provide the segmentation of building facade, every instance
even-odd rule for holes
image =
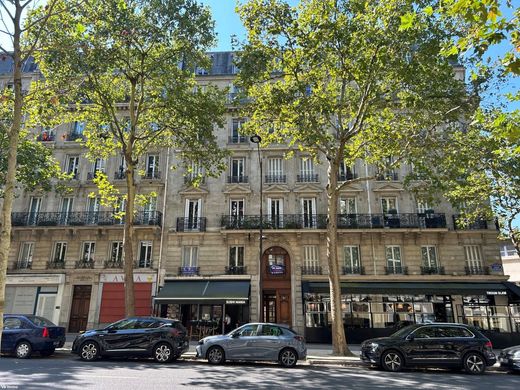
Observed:
[[[326,254],[326,166],[295,150],[293,158],[285,159],[288,146],[280,144],[261,149],[239,130],[244,122],[235,106],[233,52],[211,53],[212,69],[196,69],[199,85],[215,84],[230,91],[225,127],[214,129],[221,147],[229,149],[228,170],[216,179],[203,174],[202,183],[195,188],[187,171],[167,167],[178,162],[178,150],[149,151],[143,164],[139,187],[158,196],[137,213],[135,249],[136,314],[156,314],[178,318],[194,333],[203,321],[207,332],[222,332],[248,321],[262,320],[288,324],[314,342],[330,342],[330,307]],[[502,268],[495,224],[483,220],[463,229],[457,222],[457,211],[446,202],[433,206],[419,203],[401,184],[410,167],[380,173],[360,159],[352,167],[342,166],[339,180],[377,175],[377,180],[356,182],[341,189],[338,217],[338,252],[340,256],[343,319],[349,342],[389,333],[406,323],[440,321],[469,323],[497,333],[520,333],[519,289],[508,282]],[[124,202],[116,210],[103,208],[98,198],[88,196],[97,189],[91,180],[100,169],[124,186],[124,165],[119,155],[106,160],[89,161],[84,158],[82,123],[71,123],[52,129],[35,129],[38,138],[52,149],[65,170],[73,175],[73,195],[62,196],[54,193],[22,192],[16,200],[13,216],[13,239],[8,276],[7,307],[9,311],[43,313],[72,332],[108,323],[123,317],[122,221],[113,214],[124,210]],[[260,249],[260,220],[263,227],[261,254]],[[190,172],[199,172],[195,164]]]

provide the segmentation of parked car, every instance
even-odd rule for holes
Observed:
[[[133,317],[120,320],[102,329],[87,331],[77,336],[72,345],[72,353],[77,354],[83,361],[92,361],[102,356],[135,357],[153,357],[157,362],[166,363],[175,360],[189,348],[189,342],[186,329],[178,320],[153,317]]]
[[[65,328],[57,326],[47,319],[39,316],[31,315],[25,315],[5,314],[3,317],[3,327],[1,345],[1,353],[14,354],[17,358],[24,359],[29,358],[33,352],[39,352],[41,356],[49,356],[53,354],[56,348],[62,348],[65,342]]]
[[[509,370],[513,372],[520,372],[520,345],[516,346],[510,347],[509,348],[503,349],[499,355],[500,366]]]
[[[206,358],[210,364],[221,364],[228,360],[271,361],[276,361],[285,367],[294,367],[298,360],[305,360],[307,351],[304,338],[288,327],[283,325],[268,323],[248,323],[236,329],[225,335],[212,336],[206,337],[200,340],[196,348],[196,356],[199,358]]]
[[[433,323],[411,325],[401,329],[388,337],[377,338],[364,341],[361,345],[361,360],[367,363],[374,364],[388,371],[399,371],[405,367],[421,366],[430,367],[457,367],[464,368],[469,374],[483,374],[487,367],[496,363],[496,357],[492,350],[492,343],[476,328],[461,324],[447,323]]]

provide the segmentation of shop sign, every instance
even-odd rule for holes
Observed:
[[[124,283],[124,274],[100,274],[100,283]],[[134,283],[154,283],[156,280],[156,274],[142,274],[134,274]]]
[[[486,295],[507,295],[507,292],[505,291],[486,291]]]
[[[498,263],[495,263],[490,265],[491,271],[496,272],[501,272],[503,269],[502,264]]]
[[[246,301],[244,300],[226,300],[225,304],[246,304]]]
[[[269,273],[273,275],[281,275],[285,274],[285,267],[284,265],[276,264],[271,264],[269,267]]]

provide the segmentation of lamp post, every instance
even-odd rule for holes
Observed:
[[[263,168],[260,150],[260,146],[261,138],[259,135],[254,135],[249,138],[251,142],[257,145],[257,150],[259,163],[260,173],[260,208],[259,231],[259,277],[258,312],[258,318],[259,322],[263,322],[263,303],[262,280],[262,266],[263,244]]]

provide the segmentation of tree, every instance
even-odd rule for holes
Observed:
[[[121,194],[107,176],[100,173],[95,178],[104,205],[113,204],[123,197],[127,200],[124,215],[124,240],[125,307],[127,316],[134,316],[133,262],[134,258],[134,214],[137,206],[149,194],[139,193],[136,178],[143,166],[143,156],[151,149],[176,148],[185,161],[193,161],[208,169],[221,168],[223,152],[218,149],[213,132],[214,123],[220,123],[224,110],[224,93],[215,87],[197,88],[194,76],[195,66],[210,66],[204,51],[214,43],[213,23],[209,11],[194,0],[171,0],[167,2],[159,0],[97,0],[88,2],[68,13],[75,0],[59,0],[56,6],[64,11],[51,19],[48,26],[44,48],[35,55],[45,78],[45,86],[60,96],[68,98],[69,108],[64,118],[85,122],[87,156],[92,159],[99,157],[106,158],[122,151],[125,160],[126,193]]]
[[[31,99],[29,92],[22,89],[22,67],[26,62],[40,46],[43,29],[48,19],[55,11],[55,0],[49,0],[39,16],[30,23],[24,23],[21,15],[36,4],[36,0],[8,0],[0,2],[0,15],[2,22],[2,28],[0,32],[12,42],[12,51],[0,45],[0,52],[12,58],[13,62],[12,78],[13,82],[13,95],[3,93],[0,111],[1,110],[3,132],[2,139],[4,143],[7,137],[7,148],[1,151],[6,151],[6,166],[5,175],[2,175],[4,189],[2,208],[0,218],[0,343],[3,326],[3,314],[5,302],[5,286],[9,251],[11,242],[11,215],[17,177],[18,149],[20,145],[20,135],[26,124],[25,112]],[[23,36],[30,32],[34,38],[30,44],[24,44]]]
[[[362,159],[383,169],[419,159],[441,133],[449,131],[468,108],[463,83],[454,79],[452,63],[440,55],[441,48],[451,39],[451,26],[425,13],[420,14],[411,28],[401,27],[407,23],[406,15],[414,9],[429,6],[427,1],[302,0],[295,8],[280,0],[251,0],[237,8],[248,32],[248,40],[241,48],[239,82],[245,93],[252,101],[245,111],[250,118],[247,126],[250,132],[258,132],[267,143],[288,143],[290,149],[298,148],[328,165],[327,186],[327,257],[329,272],[333,345],[334,353],[344,355],[348,353],[341,311],[341,294],[337,247],[337,212],[339,191],[354,182],[373,179],[373,175],[338,183],[339,164],[352,165],[356,159]]]

